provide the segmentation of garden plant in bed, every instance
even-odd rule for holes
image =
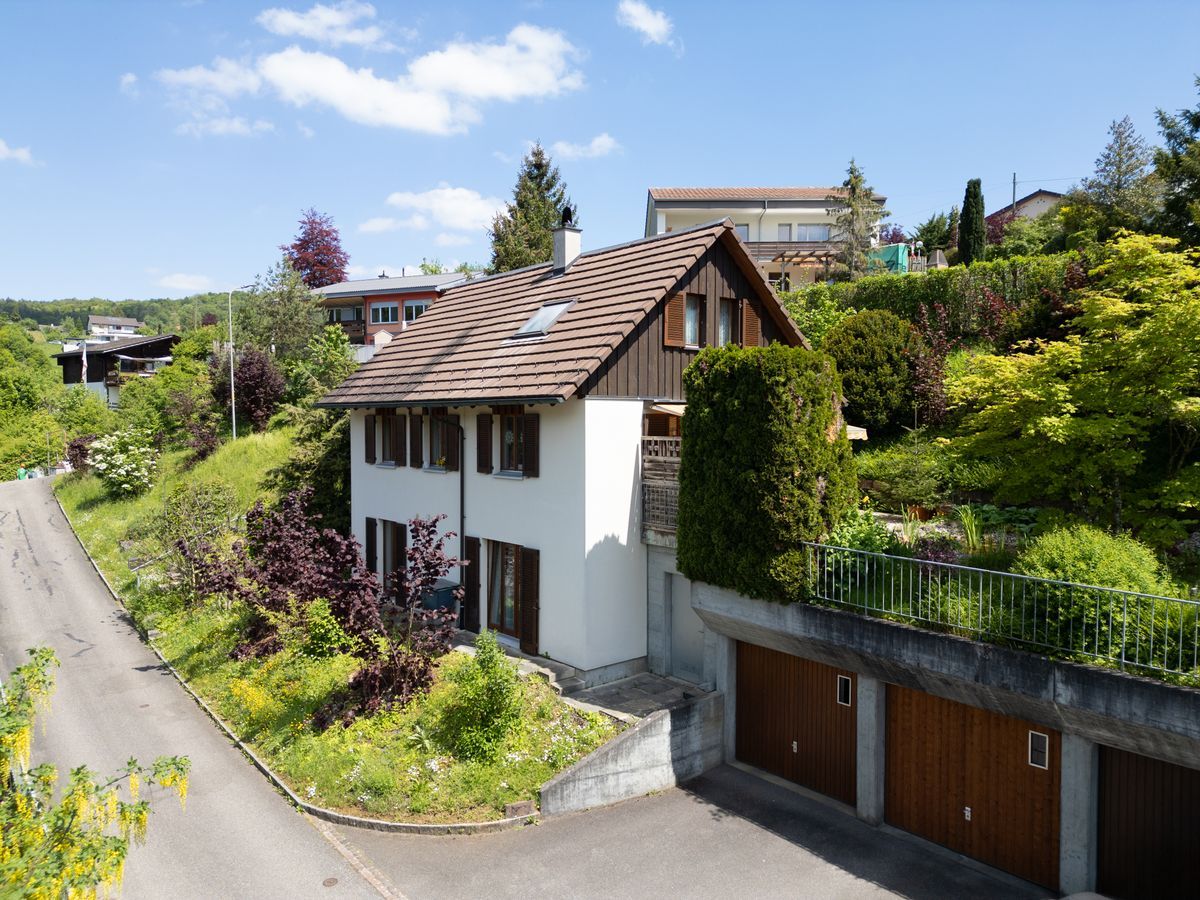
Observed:
[[[559,700],[544,680],[522,679],[490,633],[479,637],[474,653],[451,652],[452,624],[445,611],[425,609],[421,601],[457,561],[446,553],[438,519],[410,521],[406,565],[380,580],[365,568],[355,541],[321,525],[304,491],[288,493],[269,506],[260,500],[241,518],[230,513],[245,494],[202,465],[184,474],[167,464],[160,476],[171,481],[139,499],[109,499],[93,475],[74,476],[59,494],[86,545],[125,546],[128,552],[156,560],[133,579],[124,554],[105,551],[98,561],[125,596],[143,629],[153,629],[156,646],[221,717],[307,802],[355,815],[415,822],[489,821],[503,817],[506,804],[537,798],[542,783],[613,736],[618,726],[604,716],[581,713]],[[228,467],[243,440],[217,451]]]

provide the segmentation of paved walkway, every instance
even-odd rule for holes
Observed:
[[[622,717],[644,717],[654,711],[674,705],[684,699],[705,693],[698,688],[677,680],[647,673],[642,673],[634,676],[571,693],[567,699],[608,711]]]
[[[906,837],[871,828],[847,814],[732,767],[722,767],[678,789],[601,809],[544,821],[539,825],[493,835],[446,837],[412,837],[338,828],[408,897],[441,900],[456,898],[689,898],[723,900],[742,898],[910,898],[914,900],[944,900],[948,898],[1033,900],[1057,895],[927,850]]]
[[[50,479],[0,484],[0,668],[4,673],[25,660],[27,647],[51,645],[61,662],[50,713],[39,718],[33,745],[34,760],[57,763],[61,777],[80,763],[104,773],[119,770],[131,755],[146,763],[159,755],[188,755],[193,764],[186,812],[172,795],[160,792],[149,824],[147,844],[130,850],[122,896],[128,900],[147,898],[226,898],[379,897],[337,850],[304,817],[294,810],[223,736],[146,647],[93,570],[52,497]]]

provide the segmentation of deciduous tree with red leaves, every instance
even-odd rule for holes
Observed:
[[[304,212],[299,222],[300,230],[292,244],[280,246],[294,270],[300,273],[307,286],[313,289],[345,281],[349,256],[341,247],[339,230],[334,226],[332,217],[310,208]]]

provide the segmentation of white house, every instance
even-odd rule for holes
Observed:
[[[730,218],[737,232],[769,279],[777,283],[785,273],[792,283],[810,282],[826,277],[828,265],[837,253],[836,199],[844,190],[840,187],[752,187],[720,188],[679,187],[673,188],[650,188],[648,192],[645,231],[646,236],[662,234],[724,217]],[[887,198],[877,194],[874,199],[882,205]]]
[[[551,657],[575,668],[584,683],[596,683],[644,670],[665,630],[647,616],[654,541],[643,541],[642,500],[643,447],[679,433],[665,421],[683,404],[682,372],[702,346],[714,344],[804,343],[804,339],[782,308],[729,220],[722,220],[582,254],[578,229],[556,230],[554,261],[454,286],[320,404],[352,410],[352,528],[375,572],[387,573],[402,561],[408,519],[446,514],[445,527],[461,535],[457,552],[471,564],[451,574],[467,587],[460,623],[469,629],[490,628],[528,653]],[[702,632],[699,620],[688,607],[690,644]],[[674,568],[674,551],[666,551],[658,571]],[[691,665],[699,682],[703,665]]]
[[[89,315],[87,322],[87,333],[89,341],[106,342],[123,338],[135,337],[139,328],[145,327],[143,322],[132,318]]]

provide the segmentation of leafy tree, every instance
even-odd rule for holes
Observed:
[[[311,487],[313,493],[308,508],[314,515],[319,515],[323,524],[345,535],[350,533],[350,418],[346,411],[307,408],[300,411],[293,422],[297,427],[292,449],[286,462],[268,473],[267,484],[283,494]]]
[[[439,259],[435,258],[431,260],[423,259],[418,267],[421,273],[425,275],[434,275],[445,274],[446,270]]]
[[[921,351],[918,338],[911,324],[888,311],[868,310],[849,317],[829,331],[822,342],[821,349],[836,362],[845,393],[847,421],[881,432],[893,431],[906,422],[911,422],[913,407],[913,370]]]
[[[535,143],[523,159],[513,194],[513,201],[507,204],[505,211],[494,216],[490,232],[492,246],[491,273],[498,273],[550,261],[553,255],[553,230],[559,226],[564,211],[569,209],[573,220],[578,222],[576,207],[571,203],[557,167],[539,143]]]
[[[1127,115],[1120,120],[1112,122],[1109,129],[1110,139],[1100,157],[1095,161],[1095,175],[1082,181],[1082,190],[1088,198],[1103,214],[1106,220],[1106,232],[1100,236],[1104,238],[1119,228],[1138,230],[1144,228],[1155,210],[1157,203],[1156,180],[1151,176],[1149,168],[1153,158],[1151,150],[1137,132]]]
[[[255,430],[260,431],[264,429],[285,394],[285,378],[269,355],[252,346],[243,350],[234,367],[236,410],[239,421],[247,423]],[[228,412],[229,396],[229,376],[228,355],[223,362],[215,361],[210,369],[213,399]]]
[[[964,197],[961,223],[958,236],[959,260],[964,266],[984,259],[986,241],[984,202],[980,179],[972,179],[968,181]]]
[[[911,234],[911,240],[920,241],[927,252],[937,249],[944,249],[950,244],[949,231],[949,219],[946,213],[935,213],[928,219],[920,224]]]
[[[301,357],[309,342],[326,324],[322,310],[300,273],[285,258],[270,269],[265,277],[258,278],[251,299],[235,314],[239,347],[250,344],[285,361]]]
[[[886,223],[880,228],[878,240],[880,244],[885,245],[902,243],[906,243],[908,238],[902,226],[895,223]]]
[[[338,326],[326,326],[311,338],[302,359],[292,365],[288,374],[288,393],[290,402],[310,402],[337,386],[354,371],[357,365],[352,347],[343,329]]]
[[[1154,151],[1155,173],[1163,188],[1163,204],[1156,221],[1157,227],[1164,233],[1178,238],[1189,246],[1200,246],[1200,104],[1195,108],[1170,114],[1160,108],[1156,113],[1160,131],[1166,145]],[[1200,75],[1194,81],[1200,92]]]
[[[866,182],[862,171],[852,157],[849,165],[847,178],[838,192],[827,197],[827,202],[835,205],[828,209],[828,213],[835,218],[839,261],[849,279],[855,280],[868,272],[868,256],[880,221],[889,214],[875,198],[875,192]]]
[[[959,205],[953,205],[947,217],[947,252],[957,249],[961,222],[961,215]]]
[[[988,251],[989,259],[1003,259],[1021,256],[1030,256],[1058,252],[1065,248],[1064,222],[1057,210],[1051,210],[1036,218],[1019,217],[1007,223],[999,242],[992,245]]]
[[[995,488],[1001,502],[1066,501],[1095,520],[1137,526],[1144,539],[1161,546],[1179,539],[1200,517],[1200,458],[1200,356],[1200,268],[1168,238],[1130,235],[1106,244],[1086,283],[1075,290],[1069,302],[1079,309],[1065,337],[1032,343],[1021,354],[977,356],[970,370],[949,381],[950,404],[963,416],[954,448],[962,457],[1001,462],[1004,471]]]
[[[338,229],[334,226],[332,217],[310,208],[303,213],[299,221],[300,231],[292,244],[280,246],[292,268],[298,272],[306,285],[313,289],[345,281],[349,256],[342,248]]]
[[[159,757],[148,767],[131,758],[122,770],[106,778],[82,766],[72,770],[66,784],[56,790],[57,768],[47,763],[29,767],[35,714],[53,691],[53,668],[59,664],[49,647],[31,649],[30,660],[13,670],[0,693],[0,895],[45,900],[107,893],[120,884],[131,841],[144,841],[151,807],[139,794],[142,783],[175,790],[182,804],[186,800],[190,762],[186,757]],[[119,790],[124,781],[126,797]]]
[[[16,478],[19,467],[31,468],[62,459],[64,448],[63,433],[58,423],[51,414],[43,409],[7,416],[0,414],[0,482]]]
[[[842,321],[856,313],[855,309],[844,304],[830,286],[825,284],[817,284],[803,289],[787,292],[779,292],[780,298],[788,312],[814,349],[820,349],[825,335]]]
[[[113,426],[113,415],[104,400],[97,394],[82,385],[72,385],[59,395],[56,402],[56,416],[68,440],[87,434],[95,435],[108,432]]]

